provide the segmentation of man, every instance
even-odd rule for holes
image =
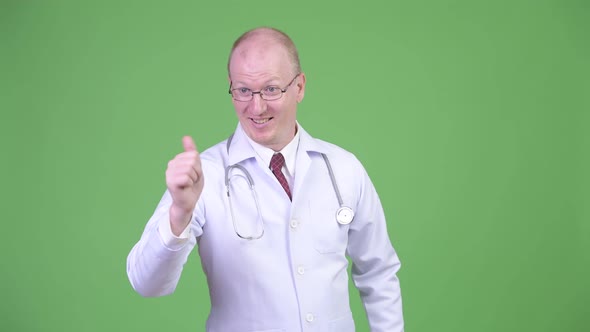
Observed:
[[[375,189],[360,162],[350,153],[336,146],[311,137],[296,120],[297,105],[304,98],[306,77],[301,71],[296,48],[288,35],[272,28],[258,28],[245,33],[234,44],[228,64],[230,90],[239,123],[235,132],[230,138],[199,154],[192,139],[188,136],[183,138],[184,151],[169,162],[166,174],[167,190],[138,242],[130,252],[127,263],[128,276],[134,289],[144,296],[161,296],[174,292],[188,255],[197,243],[210,292],[211,308],[206,331],[355,331],[349,304],[347,267],[347,254],[353,262],[352,275],[365,307],[371,330],[377,332],[403,331],[402,305],[397,273],[400,263],[389,239],[382,207]]]

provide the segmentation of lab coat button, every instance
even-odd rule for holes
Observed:
[[[305,272],[305,268],[303,266],[299,266],[297,269],[297,273],[301,275],[303,275]]]
[[[296,229],[298,227],[298,223],[297,220],[291,220],[290,225],[290,226],[292,229]]]
[[[310,313],[309,312],[306,316],[306,321],[311,323],[312,322],[314,321],[314,315]]]

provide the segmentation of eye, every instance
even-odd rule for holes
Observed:
[[[264,93],[268,95],[274,95],[280,92],[280,88],[276,86],[269,86],[264,89]]]
[[[237,90],[239,94],[244,95],[249,95],[251,90],[248,88],[243,87],[241,88],[235,89]]]

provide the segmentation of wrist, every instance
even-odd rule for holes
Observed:
[[[169,211],[170,222],[170,226],[172,231],[174,235],[179,236],[183,231],[187,227],[191,220],[193,211],[188,211],[185,209],[180,208],[176,205],[172,204]]]

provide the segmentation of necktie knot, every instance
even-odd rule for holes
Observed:
[[[284,156],[280,153],[277,153],[272,156],[270,163],[271,170],[283,188],[290,199],[292,198],[289,186],[287,181],[282,171],[282,167],[284,166],[285,162]]]
[[[270,163],[270,167],[273,172],[282,172],[282,167],[284,166],[285,162],[284,156],[280,153],[277,153],[272,156]]]

